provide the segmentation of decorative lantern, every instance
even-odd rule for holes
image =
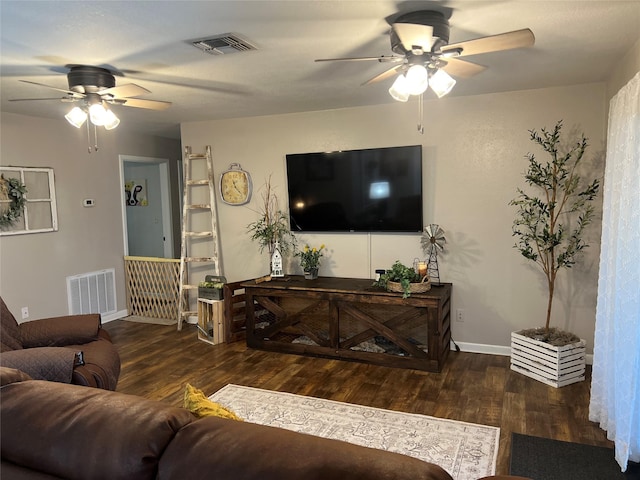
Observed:
[[[278,241],[275,242],[274,251],[271,260],[271,277],[284,277],[282,255],[280,250],[280,246]]]

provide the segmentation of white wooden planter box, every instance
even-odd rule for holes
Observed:
[[[585,380],[586,350],[586,344],[584,340],[564,346],[558,347],[512,332],[511,337],[511,369],[530,377],[557,388]]]

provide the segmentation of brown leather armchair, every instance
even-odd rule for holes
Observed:
[[[18,369],[26,373],[32,378],[94,387],[115,391],[121,368],[119,354],[111,341],[109,333],[101,327],[101,318],[99,314],[71,315],[30,321],[19,324],[0,297],[0,366]]]

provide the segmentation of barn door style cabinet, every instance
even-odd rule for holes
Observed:
[[[315,280],[306,280],[301,276],[289,276],[257,284],[252,281],[242,283],[246,296],[246,331],[247,345],[253,348],[288,353],[357,361],[393,367],[407,368],[435,372],[440,372],[448,356],[451,336],[450,325],[450,305],[452,284],[445,283],[432,287],[430,291],[403,299],[400,293],[388,292],[372,285],[372,281],[368,279],[321,277]]]

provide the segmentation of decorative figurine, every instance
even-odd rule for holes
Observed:
[[[279,241],[275,241],[274,252],[271,259],[271,277],[284,277],[282,255],[280,249]]]

